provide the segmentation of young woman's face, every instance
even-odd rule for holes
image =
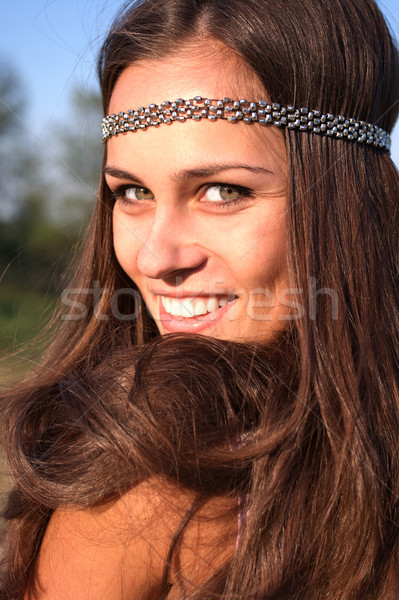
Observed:
[[[288,287],[286,261],[286,190],[287,164],[282,134],[276,127],[223,121],[204,121],[187,121],[112,137],[107,143],[106,181],[116,198],[113,215],[114,247],[120,265],[137,286],[161,333],[178,332],[200,333],[223,339],[242,341],[260,341],[268,339],[287,322],[286,293]],[[265,95],[234,60],[213,61],[187,56],[139,62],[123,71],[113,91],[108,112],[114,113],[178,98],[190,99],[194,96],[256,100],[264,99]]]

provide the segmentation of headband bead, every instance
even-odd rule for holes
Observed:
[[[178,99],[174,101],[167,100],[158,105],[152,103],[147,107],[140,107],[104,117],[102,121],[102,142],[104,143],[111,137],[122,133],[133,132],[162,124],[170,124],[174,121],[184,122],[187,118],[197,121],[204,119],[212,121],[219,119],[226,120],[233,123],[239,121],[250,123],[256,122],[262,125],[272,124],[280,128],[285,127],[292,130],[304,131],[359,143],[365,143],[376,148],[389,152],[391,145],[391,137],[387,132],[375,125],[340,115],[335,117],[332,113],[322,114],[320,110],[310,110],[305,107],[297,108],[293,105],[281,106],[277,103],[269,103],[265,101],[251,102],[244,99],[234,100],[226,97],[221,100],[204,98],[196,96],[190,100]]]

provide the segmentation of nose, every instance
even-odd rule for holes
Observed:
[[[166,279],[176,274],[186,275],[190,272],[197,269],[207,261],[207,253],[193,236],[193,230],[185,219],[175,213],[171,214],[158,212],[155,215],[145,241],[140,250],[137,259],[137,266],[141,273],[147,277],[154,279]]]

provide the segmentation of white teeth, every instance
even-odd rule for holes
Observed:
[[[218,300],[214,297],[208,300],[206,306],[207,306],[207,310],[208,312],[212,312],[218,309],[219,308],[219,304]]]
[[[174,299],[171,300],[171,304],[170,313],[174,316],[182,316],[182,312],[180,303],[178,300]]]
[[[161,300],[164,308],[166,311],[166,312],[170,313],[171,307],[171,301],[169,297],[161,296]]]
[[[198,316],[206,314],[208,311],[207,312],[207,307],[205,301],[201,300],[200,300],[196,303],[195,310],[195,316]]]
[[[184,299],[182,305],[182,316],[186,318],[189,318],[194,316],[194,308],[190,299]]]
[[[195,316],[199,316],[216,311],[217,309],[225,306],[236,298],[228,298],[227,296],[221,297],[211,297],[207,300],[203,298],[197,299],[193,298],[177,299],[164,296],[161,296],[161,301],[165,311],[175,317],[192,318]]]

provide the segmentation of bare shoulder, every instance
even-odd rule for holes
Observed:
[[[35,593],[27,592],[24,600],[120,600],[127,598],[134,600],[152,600],[158,597],[164,567],[172,541],[184,515],[192,503],[193,497],[158,481],[150,481],[141,484],[109,506],[91,510],[78,510],[66,507],[55,511],[46,531],[39,556]],[[208,506],[200,511],[192,520],[183,539],[180,566],[193,581],[203,577],[203,573],[209,573],[209,552],[222,537],[226,537],[225,551],[227,559],[233,548],[232,518],[221,519],[220,501],[213,506]],[[220,561],[220,546],[218,542],[218,553]]]
[[[168,521],[167,515],[162,518],[163,499],[150,483],[143,483],[109,506],[90,510],[78,510],[66,507],[55,511],[46,531],[39,556],[36,585],[38,590],[35,594],[27,593],[26,600],[120,600],[126,597],[139,600],[152,599],[161,581],[163,567],[170,542],[170,534],[174,524]]]

